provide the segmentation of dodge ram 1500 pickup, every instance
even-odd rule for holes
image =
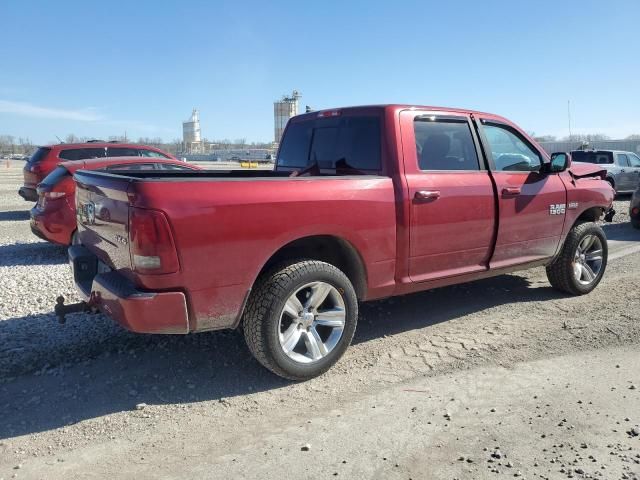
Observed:
[[[67,313],[87,309],[102,312],[133,332],[182,334],[219,329],[242,328],[250,350],[261,364],[282,377],[301,381],[323,373],[341,357],[353,338],[360,302],[435,288],[544,265],[552,287],[574,295],[588,294],[600,282],[607,264],[607,239],[596,221],[609,211],[615,194],[598,165],[572,165],[569,153],[547,154],[514,123],[495,115],[467,110],[401,105],[384,105],[327,110],[300,115],[290,119],[280,145],[274,171],[214,172],[79,171],[75,173],[77,225],[81,244],[68,248],[76,286],[86,301],[66,306],[61,296],[55,309],[61,322]]]

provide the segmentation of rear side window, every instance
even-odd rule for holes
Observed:
[[[41,162],[49,153],[51,149],[49,148],[43,147],[39,147],[33,154],[29,159],[28,162],[29,163],[33,164]]]
[[[600,152],[578,151],[571,151],[572,161],[585,163],[602,164],[614,164],[612,152]]]
[[[145,149],[140,149],[139,154],[144,157],[157,158],[171,158],[159,152],[154,151]]]
[[[134,148],[120,147],[108,147],[107,152],[107,157],[133,156],[139,156],[139,150]]]
[[[287,167],[304,168],[310,165],[317,164],[319,168],[335,170],[346,174],[350,173],[371,172],[379,171],[381,167],[381,157],[380,122],[377,117],[367,116],[346,116],[342,117],[324,118],[293,123],[287,127],[279,152],[277,162],[278,166]]]
[[[80,160],[96,158],[101,158],[105,157],[105,148],[79,148],[77,149],[72,149],[62,150],[59,155],[59,158],[67,160]]]
[[[62,166],[58,166],[50,173],[43,179],[42,183],[51,186],[53,186],[57,184],[66,177],[70,176],[70,172],[66,168]]]
[[[423,170],[462,170],[467,171],[480,169],[477,154],[468,122],[464,119],[457,120],[453,119],[446,119],[424,120],[419,118],[414,121],[414,128],[419,168]]]

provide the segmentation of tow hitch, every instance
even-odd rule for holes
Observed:
[[[82,312],[91,312],[92,308],[90,304],[84,301],[78,303],[66,305],[64,304],[65,300],[64,296],[59,296],[56,300],[56,304],[54,310],[59,323],[61,324],[65,324],[66,320],[65,316],[68,314]]]
[[[616,213],[616,212],[612,207],[610,208],[609,208],[605,214],[604,219],[607,222],[612,222],[613,218]]]

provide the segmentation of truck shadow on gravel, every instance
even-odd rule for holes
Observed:
[[[30,212],[27,210],[17,210],[13,211],[0,211],[0,221],[15,221],[30,220]]]
[[[19,243],[4,245],[0,245],[0,267],[6,266],[54,265],[67,263],[67,256],[66,247],[41,241],[33,243]]]
[[[242,396],[256,392],[284,388],[292,383],[268,373],[250,356],[240,332],[224,331],[185,336],[136,335],[125,331],[103,316],[72,315],[65,326],[58,326],[52,314],[41,314],[0,321],[0,419],[0,439],[44,431],[118,412],[132,411],[131,415],[142,414],[134,409],[140,402],[149,405],[144,411],[153,416],[153,409],[160,406],[177,409],[188,403],[216,401],[225,409],[229,404],[243,401]],[[499,277],[362,305],[360,320],[354,343],[361,343],[386,335],[423,328],[506,303],[541,301],[562,298],[561,294],[546,286],[532,285],[527,278],[513,275]]]

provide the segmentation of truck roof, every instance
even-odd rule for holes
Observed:
[[[349,110],[372,109],[392,110],[396,111],[409,110],[441,111],[448,112],[479,115],[501,121],[512,125],[512,122],[505,118],[491,113],[474,110],[451,107],[433,106],[410,104],[372,104],[370,105],[360,105],[344,107],[322,109],[298,115],[298,117],[315,116],[322,112],[341,111]]]

